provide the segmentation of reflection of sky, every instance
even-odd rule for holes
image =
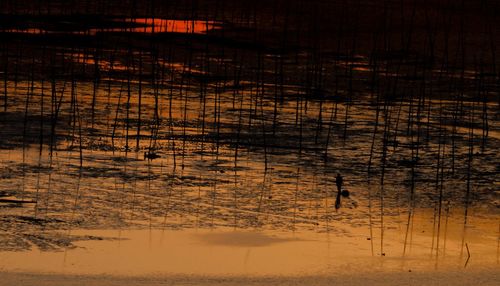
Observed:
[[[497,257],[495,231],[498,223],[492,219],[476,218],[470,229],[464,232],[460,213],[450,213],[438,241],[433,241],[435,233],[431,219],[432,213],[418,208],[407,242],[405,254],[403,256],[405,228],[392,227],[385,230],[384,256],[380,256],[379,237],[370,237],[366,228],[353,228],[331,221],[333,228],[344,228],[348,234],[329,233],[268,231],[260,229],[242,230],[222,227],[217,229],[195,229],[173,230],[168,229],[122,230],[85,230],[77,229],[69,231],[70,235],[81,236],[103,237],[105,240],[77,241],[79,248],[58,252],[40,252],[36,250],[25,252],[3,252],[0,266],[5,271],[16,271],[75,274],[99,274],[106,273],[118,275],[183,274],[215,275],[312,275],[329,273],[334,275],[402,271],[462,271],[468,255],[461,242],[465,236],[473,256],[466,270],[471,271],[494,267]],[[372,256],[371,245],[374,239],[377,246]]]
[[[129,18],[124,21],[120,20],[116,20],[115,23],[127,23],[126,27],[108,28],[93,28],[73,30],[63,30],[65,31],[39,28],[11,29],[3,30],[6,32],[14,33],[37,34],[65,33],[66,34],[97,35],[97,33],[112,32],[151,33],[174,33],[197,34],[203,34],[210,30],[217,28],[216,23],[212,21],[192,20],[174,20],[154,18]]]
[[[199,34],[204,33],[210,29],[214,28],[214,22],[210,21],[192,20],[170,20],[164,19],[142,18],[138,18],[134,19],[127,19],[127,22],[129,22],[141,25],[142,27],[136,27],[128,30],[132,32],[153,33],[163,33],[167,32],[180,33],[190,33]]]

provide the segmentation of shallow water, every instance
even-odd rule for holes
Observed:
[[[367,227],[352,228],[339,223],[331,225],[333,229],[343,228],[343,234],[332,232],[299,231],[295,232],[254,229],[223,228],[201,229],[150,229],[134,230],[126,229],[104,230],[73,229],[62,232],[67,236],[81,237],[82,241],[74,241],[76,248],[64,248],[54,252],[41,251],[37,248],[27,252],[3,252],[0,268],[5,271],[63,274],[94,275],[103,274],[125,276],[158,275],[258,276],[275,275],[291,276],[324,275],[348,275],[363,271],[367,273],[408,271],[412,272],[478,270],[498,265],[498,251],[497,232],[493,229],[497,224],[496,220],[474,216],[468,226],[464,228],[459,214],[449,214],[438,238],[434,239],[436,234],[432,222],[432,215],[422,210],[417,210],[405,245],[406,229],[398,222],[388,222],[381,256],[378,243],[377,234],[371,237]]]
[[[362,33],[356,36],[331,24],[339,22],[353,28],[355,18],[341,17],[320,25],[317,17],[301,13],[312,7],[307,6],[285,14],[243,6],[231,12],[180,6],[179,10],[147,12],[96,14],[40,14],[10,13],[1,21],[0,82],[0,254],[2,271],[46,273],[140,275],[148,274],[227,275],[353,275],[358,272],[443,271],[451,273],[465,268],[479,271],[499,267],[499,152],[498,80],[489,48],[499,40],[490,33],[478,33],[491,42],[476,51],[468,46],[478,44],[472,36],[464,40],[468,53],[459,57],[464,47],[451,44],[445,52],[439,41],[434,55],[425,47],[414,52],[385,39],[383,45]],[[341,173],[350,196],[335,210],[335,174]],[[430,37],[426,31],[402,25],[400,31],[384,31],[384,37],[415,34],[416,39]],[[451,29],[452,38],[464,36]],[[367,35],[373,29],[362,23]],[[437,24],[443,16],[430,19]]]
[[[142,33],[146,34],[163,33],[175,33],[198,34],[203,34],[215,28],[215,23],[211,21],[191,20],[178,20],[155,18],[131,18],[121,19],[118,18],[109,20],[113,27],[107,28],[94,28],[93,25],[76,30],[69,30],[62,28],[62,25],[57,28],[32,28],[12,29],[0,30],[0,32],[18,34],[16,33],[37,35],[50,34],[73,34],[90,35],[94,36],[100,33],[111,33],[115,32],[128,33]],[[66,23],[58,23],[61,24],[68,24]]]

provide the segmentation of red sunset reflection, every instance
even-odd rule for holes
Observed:
[[[174,20],[155,18],[135,18],[131,19],[127,19],[127,22],[131,22],[142,26],[132,28],[128,31],[134,32],[151,33],[164,33],[168,32],[173,33],[187,33],[202,34],[207,32],[207,31],[215,28],[215,23],[211,21],[193,20]]]

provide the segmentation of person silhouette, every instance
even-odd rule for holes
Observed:
[[[336,183],[337,189],[339,193],[343,190],[340,189],[342,188],[343,180],[342,175],[341,177],[340,173],[337,173],[336,179]]]
[[[336,181],[337,190],[338,190],[336,199],[335,204],[335,208],[338,209],[340,208],[341,203],[341,199],[342,189],[343,179],[339,172],[338,174],[337,172]]]

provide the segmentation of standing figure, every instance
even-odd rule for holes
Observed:
[[[337,173],[336,180],[336,184],[338,192],[341,193],[342,190],[341,189],[343,183],[343,179],[341,175],[339,174],[341,173]]]
[[[337,190],[338,190],[336,199],[335,204],[335,208],[338,209],[340,208],[341,201],[342,187],[343,179],[339,172],[338,174],[337,172],[336,181]]]

